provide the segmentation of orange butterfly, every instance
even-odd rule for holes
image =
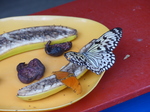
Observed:
[[[61,71],[57,71],[52,73],[55,74],[57,79],[61,81],[63,83],[68,87],[69,87],[78,94],[79,94],[83,91],[82,90],[80,83],[76,77],[75,78],[74,74],[67,72]]]

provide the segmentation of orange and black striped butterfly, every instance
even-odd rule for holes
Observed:
[[[75,92],[78,94],[79,94],[83,91],[82,90],[80,83],[76,77],[75,78],[74,74],[67,72],[61,71],[57,71],[52,73],[55,74],[57,79],[61,81],[63,83],[68,87],[69,87]]]

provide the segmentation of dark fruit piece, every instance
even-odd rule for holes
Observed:
[[[41,61],[35,58],[36,59],[31,60],[28,64],[23,63],[19,63],[16,69],[17,69],[18,73],[18,77],[20,81],[27,84],[28,83],[30,83],[35,80],[39,80],[44,74],[45,70],[45,66],[41,63]]]
[[[55,56],[61,56],[64,52],[68,50],[72,47],[72,43],[70,42],[66,42],[58,44],[50,45],[51,41],[48,41],[46,45],[45,46],[45,51],[48,55]]]

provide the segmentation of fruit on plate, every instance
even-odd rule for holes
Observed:
[[[51,45],[51,41],[48,41],[45,46],[45,51],[48,55],[55,56],[55,57],[60,56],[65,52],[71,49],[72,45],[72,42],[67,42],[56,44]]]
[[[86,45],[78,52],[72,52],[72,51],[65,54],[65,56],[70,63],[63,67],[59,72],[63,72],[67,72],[74,75],[78,79],[85,74],[85,73],[88,69],[97,74],[97,75],[101,75],[106,70],[107,70],[112,67],[115,62],[115,56],[112,51],[114,50],[120,40],[122,36],[122,29],[120,28],[115,28],[105,33],[97,39],[94,39]],[[32,101],[42,99],[54,94],[62,90],[67,86],[69,85],[63,85],[66,83],[62,83],[57,76],[57,74],[58,72],[54,72],[54,74],[39,81],[25,87],[21,88],[18,92],[17,96],[22,99],[28,101]]]
[[[51,43],[52,45],[58,43],[68,42],[76,38],[77,36],[77,30],[69,27],[63,26],[58,26],[53,25],[49,26],[39,26],[26,28],[20,29],[5,33],[1,35],[0,36],[0,61],[11,56],[28,51],[37,49],[44,48],[47,41],[51,41]]]
[[[35,58],[32,60],[27,64],[24,62],[18,64],[17,67],[18,76],[19,80],[23,83],[27,83],[26,84],[30,83],[35,80],[39,80],[43,76],[45,71],[45,67],[39,59]]]

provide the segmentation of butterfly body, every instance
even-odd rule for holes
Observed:
[[[86,66],[86,68],[97,74],[99,74],[104,71],[110,69],[108,68],[112,67],[115,62],[115,56],[112,52],[118,44],[119,41],[122,36],[122,29],[120,28],[115,28],[111,30],[102,35],[100,38],[94,40],[93,43],[89,49],[85,52],[69,52],[65,54],[66,59],[71,62],[81,66]]]

